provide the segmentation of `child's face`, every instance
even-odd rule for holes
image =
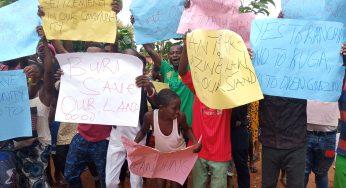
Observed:
[[[177,99],[173,99],[168,105],[164,107],[165,112],[167,115],[167,117],[171,117],[173,121],[175,119],[179,116],[180,109],[180,105],[181,103],[179,98],[175,98]]]

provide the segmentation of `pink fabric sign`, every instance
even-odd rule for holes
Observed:
[[[189,30],[201,29],[210,30],[229,29],[239,34],[243,39],[247,46],[249,46],[250,32],[251,26],[251,22],[256,16],[252,13],[239,13],[240,0],[192,0],[189,8],[185,9],[181,18],[177,32],[177,33],[181,34],[185,34]]]
[[[140,176],[150,178],[159,178],[171,180],[183,185],[194,165],[197,159],[197,153],[193,153],[194,146],[187,147],[186,149],[171,152],[167,153],[163,153],[153,148],[135,143],[135,142],[125,137],[122,137],[122,142],[127,151],[127,158],[128,162],[129,170],[133,173]]]

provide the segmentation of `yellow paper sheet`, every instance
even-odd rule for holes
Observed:
[[[187,35],[187,49],[191,72],[194,85],[197,95],[202,102],[210,108],[217,109],[228,109],[262,99],[263,97],[251,60],[244,42],[240,36],[234,32],[226,30],[218,30],[210,31],[196,30]]]
[[[162,89],[166,89],[169,88],[169,85],[165,83],[162,82],[152,81],[153,85],[154,85],[155,89],[157,92],[157,93],[161,91]]]
[[[43,27],[47,38],[50,39],[69,40],[90,41],[110,43],[114,43],[116,35],[116,17],[115,12],[112,11],[111,6],[112,0],[39,0],[40,4],[43,8],[46,15],[42,17],[43,23]]]
[[[165,83],[161,82],[153,81],[151,81],[153,84],[157,93],[161,91],[162,89],[166,89],[169,88],[169,85]],[[152,107],[150,103],[148,102],[147,102],[149,110],[150,112],[152,109]]]

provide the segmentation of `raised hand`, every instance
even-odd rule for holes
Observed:
[[[117,14],[121,11],[122,7],[120,3],[119,4],[118,0],[113,0],[111,4],[112,10]]]

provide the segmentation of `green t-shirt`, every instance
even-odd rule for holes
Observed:
[[[188,89],[182,81],[179,75],[178,71],[174,70],[173,66],[168,62],[164,60],[161,63],[160,73],[164,78],[164,83],[170,84],[169,85],[170,89],[177,93],[180,97],[181,101],[181,111],[185,113],[187,118],[187,121],[190,127],[192,126],[192,107],[194,100],[194,96],[192,92]]]

